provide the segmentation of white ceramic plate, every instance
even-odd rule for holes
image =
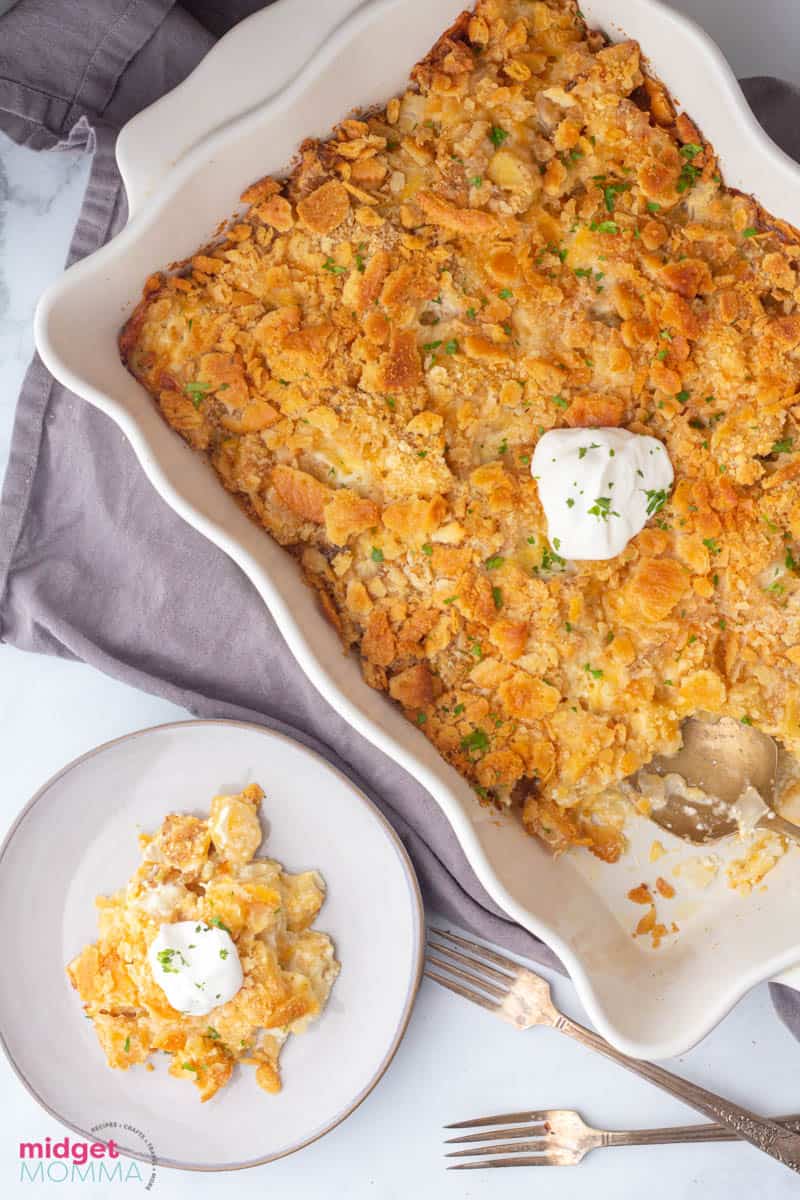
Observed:
[[[324,133],[351,109],[382,101],[404,86],[409,70],[462,9],[464,0],[281,0],[241,24],[218,44],[183,84],[133,120],[119,136],[118,157],[130,202],[131,222],[109,245],[69,270],[42,298],[36,320],[37,346],[47,366],[61,382],[108,414],[126,434],[153,485],[176,512],[227,552],[253,581],[301,665],[321,693],[357,730],[410,772],[440,803],[483,886],[501,908],[552,946],[564,963],[592,1020],[602,1034],[632,1056],[658,1059],[683,1052],[707,1032],[749,988],[800,961],[800,873],[796,849],[769,875],[766,891],[740,898],[720,880],[703,894],[681,895],[664,915],[680,924],[681,937],[655,951],[630,935],[637,916],[625,893],[653,873],[647,857],[654,829],[645,821],[631,822],[631,853],[616,866],[605,866],[583,852],[555,861],[510,819],[499,820],[480,809],[470,788],[401,713],[365,685],[355,659],[342,656],[335,632],[319,615],[316,600],[279,546],[248,520],[206,464],[168,428],[147,395],[120,364],[116,339],[148,273],[193,252],[235,208],[240,191],[262,173],[284,171],[304,136]],[[639,39],[654,68],[717,148],[728,184],[751,192],[774,212],[800,226],[800,170],[759,128],[722,53],[698,27],[657,0],[581,0],[587,19],[618,39],[623,31]],[[671,852],[660,869],[666,876],[687,848],[659,833]]]
[[[8,1058],[24,1084],[52,1115],[86,1138],[97,1125],[113,1121],[119,1126],[97,1139],[112,1137],[128,1153],[147,1158],[143,1134],[161,1165],[202,1170],[238,1169],[281,1157],[320,1137],[349,1115],[368,1094],[389,1065],[405,1030],[423,967],[423,911],[413,868],[398,837],[371,802],[329,764],[299,744],[258,726],[224,721],[197,721],[160,726],[113,741],[78,759],[45,784],[20,815],[0,851],[0,958],[5,970],[0,995],[0,1031]],[[97,933],[94,897],[123,887],[140,860],[136,834],[155,828],[169,810],[205,814],[215,792],[239,790],[251,781],[263,785],[262,823],[267,835],[259,853],[278,859],[290,870],[319,868],[329,891],[315,926],[332,936],[342,968],[322,1017],[302,1036],[290,1038],[281,1056],[283,1090],[273,1097],[256,1086],[253,1069],[237,1067],[231,1083],[203,1105],[193,1087],[168,1075],[166,1056],[156,1055],[154,1073],[139,1065],[126,1072],[109,1070],[92,1027],[66,977],[64,966]]]

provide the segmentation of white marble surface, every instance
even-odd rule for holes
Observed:
[[[335,1193],[356,1200],[406,1197],[526,1197],[537,1188],[553,1198],[634,1196],[645,1192],[651,1200],[696,1196],[709,1200],[757,1196],[772,1200],[797,1195],[797,1181],[786,1171],[744,1146],[669,1147],[598,1152],[578,1169],[551,1170],[545,1177],[525,1171],[446,1174],[441,1154],[442,1124],[472,1115],[541,1107],[579,1107],[588,1121],[616,1128],[684,1122],[692,1117],[681,1105],[550,1031],[522,1035],[425,982],[403,1045],[385,1079],[357,1113],[325,1139],[290,1159],[238,1176],[187,1176],[161,1170],[156,1186],[159,1195],[178,1198],[190,1187],[197,1197],[290,1193],[299,1200],[321,1200]],[[0,758],[4,785],[0,794],[0,833],[40,783],[75,755],[115,735],[184,714],[173,706],[116,683],[81,665],[28,656],[4,646],[0,652]],[[31,350],[30,320],[36,296],[61,267],[89,165],[71,155],[35,156],[0,139],[0,472],[7,458],[15,397]],[[763,1112],[800,1110],[797,1082],[800,1048],[775,1018],[765,987],[752,993],[702,1045],[672,1067]],[[750,0],[674,0],[715,34],[740,74],[775,73],[800,81],[800,22],[794,0],[761,0],[756,24]],[[53,1191],[18,1183],[18,1141],[58,1135],[58,1125],[38,1109],[2,1060],[0,1064],[0,1188],[4,1194],[45,1195]],[[557,999],[579,1018],[569,983],[557,981]],[[109,1188],[62,1185],[62,1190],[106,1200]]]

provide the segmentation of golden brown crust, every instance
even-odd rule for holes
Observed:
[[[682,717],[700,708],[749,719],[800,751],[797,648],[800,643],[800,453],[798,233],[722,184],[713,150],[642,65],[636,43],[606,44],[565,0],[483,0],[460,18],[413,73],[414,85],[376,114],[342,122],[328,142],[303,144],[299,165],[284,184],[264,179],[244,194],[250,211],[176,278],[156,277],[121,337],[122,355],[181,435],[209,455],[223,482],[267,530],[297,556],[346,644],[358,646],[367,683],[386,691],[484,798],[506,804],[523,783],[525,826],[558,846],[587,841],[605,858],[619,853],[619,836],[586,817],[602,791],[675,743]],[[541,432],[560,426],[620,425],[664,440],[677,474],[669,502],[616,560],[566,564],[551,545],[528,462]],[[579,806],[556,822],[557,807]]]

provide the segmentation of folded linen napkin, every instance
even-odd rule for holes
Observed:
[[[9,466],[0,503],[0,640],[30,650],[83,660],[121,680],[172,700],[199,716],[249,719],[291,735],[324,755],[369,793],[399,832],[415,864],[428,904],[467,929],[551,967],[561,967],[551,950],[502,914],[480,886],[439,807],[416,781],[357,734],[323,700],[301,672],[254,588],[227,556],[182,521],[151,488],[121,432],[107,417],[60,386],[34,357],[19,398]],[[51,0],[22,0],[0,19],[0,127],[15,140],[36,149],[80,148],[94,156],[90,179],[69,255],[70,263],[92,252],[123,228],[126,202],[114,161],[114,136],[127,119],[183,79],[225,30],[265,4],[263,0],[81,0],[53,7]],[[747,96],[771,135],[800,160],[800,95],[775,79],[745,80]],[[773,988],[779,1013],[800,1038],[800,997],[788,988]]]

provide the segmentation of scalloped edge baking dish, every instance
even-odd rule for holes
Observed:
[[[149,272],[189,254],[211,235],[220,217],[235,211],[240,190],[262,174],[285,170],[303,136],[323,135],[350,110],[383,101],[403,87],[409,70],[465,5],[457,0],[326,0],[281,0],[231,30],[180,86],[132,120],[120,135],[117,152],[130,203],[130,223],[111,243],[69,270],[43,295],[34,321],[37,347],[47,367],[64,385],[108,414],[125,433],[154,487],[180,516],[228,553],[252,580],[301,666],[323,696],[362,734],[423,784],[440,804],[482,885],[504,912],[547,942],[562,959],[593,1022],[601,1033],[629,1055],[657,1059],[683,1052],[706,1034],[747,990],[800,960],[800,872],[784,858],[769,878],[769,888],[743,899],[721,885],[687,908],[675,943],[652,952],[630,938],[634,917],[624,894],[644,873],[652,827],[632,830],[632,851],[613,868],[577,855],[555,862],[512,822],[480,809],[469,787],[392,705],[364,685],[356,660],[343,658],[335,633],[320,616],[315,598],[277,544],[247,519],[204,463],[167,427],[148,397],[119,361],[117,335]],[[639,40],[654,69],[716,147],[729,185],[752,192],[768,209],[800,226],[800,169],[760,130],[721,51],[695,24],[654,0],[582,0],[587,20],[617,39],[625,34]]]

